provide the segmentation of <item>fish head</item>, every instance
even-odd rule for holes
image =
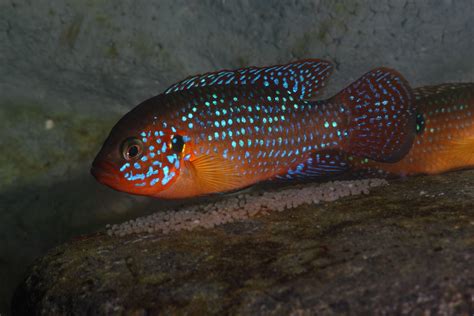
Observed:
[[[135,110],[125,115],[113,128],[93,162],[91,170],[92,175],[101,183],[119,191],[140,195],[155,196],[160,192],[168,188],[177,180],[184,159],[189,158],[188,138],[182,131],[178,131],[174,127],[164,128],[157,116],[147,124],[144,124],[146,113],[137,114]]]

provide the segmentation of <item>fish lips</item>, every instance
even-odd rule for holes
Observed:
[[[90,170],[91,173],[97,181],[110,187],[115,188],[117,184],[120,180],[116,173],[116,169],[114,165],[107,161],[96,158],[94,161]]]

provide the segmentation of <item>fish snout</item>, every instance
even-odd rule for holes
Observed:
[[[96,158],[93,162],[90,171],[93,176],[100,182],[105,184],[112,181],[117,181],[118,179],[115,166],[111,163],[107,161],[101,160]]]

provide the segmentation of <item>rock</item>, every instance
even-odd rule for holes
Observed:
[[[474,21],[472,17],[472,0],[416,1],[392,1],[312,0],[290,1],[253,1],[196,1],[174,0],[148,1],[117,0],[109,1],[87,0],[38,1],[22,0],[5,0],[0,2],[0,144],[2,150],[0,157],[0,314],[7,314],[13,290],[22,278],[28,264],[53,247],[75,236],[92,232],[105,223],[114,223],[145,214],[148,209],[158,210],[163,201],[142,199],[108,189],[97,183],[89,174],[90,164],[112,127],[121,116],[140,102],[161,92],[175,82],[193,74],[252,65],[269,65],[304,58],[324,58],[334,62],[335,70],[324,93],[330,96],[373,67],[386,66],[396,68],[415,86],[454,82],[473,82],[472,44]]]
[[[213,229],[174,232],[167,235],[147,234],[110,237],[103,233],[78,238],[56,248],[36,261],[17,290],[12,303],[14,315],[41,314],[115,314],[138,315],[181,313],[186,314],[369,314],[472,314],[474,295],[474,170],[436,176],[416,177],[393,181],[389,186],[375,189],[370,195],[350,197],[329,203],[305,206],[243,221],[226,224]]]

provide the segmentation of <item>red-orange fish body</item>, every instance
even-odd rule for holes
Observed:
[[[377,161],[392,162],[401,159],[410,149],[415,133],[414,97],[408,84],[396,71],[385,68],[374,69],[330,99],[319,101],[309,101],[322,87],[332,68],[330,63],[320,60],[306,60],[285,65],[258,68],[254,67],[206,74],[188,78],[170,87],[163,93],[140,104],[117,123],[94,161],[92,172],[99,181],[120,191],[163,198],[181,198],[239,189],[261,181],[277,178],[294,179],[339,173],[347,169],[347,162],[334,155],[332,160],[325,158],[340,152]]]
[[[351,157],[351,163],[354,170],[366,170],[372,173],[379,173],[400,176],[420,174],[434,174],[459,169],[474,167],[474,83],[457,83],[423,87],[414,89],[417,106],[417,133],[413,146],[407,155],[398,162],[389,164]]]

